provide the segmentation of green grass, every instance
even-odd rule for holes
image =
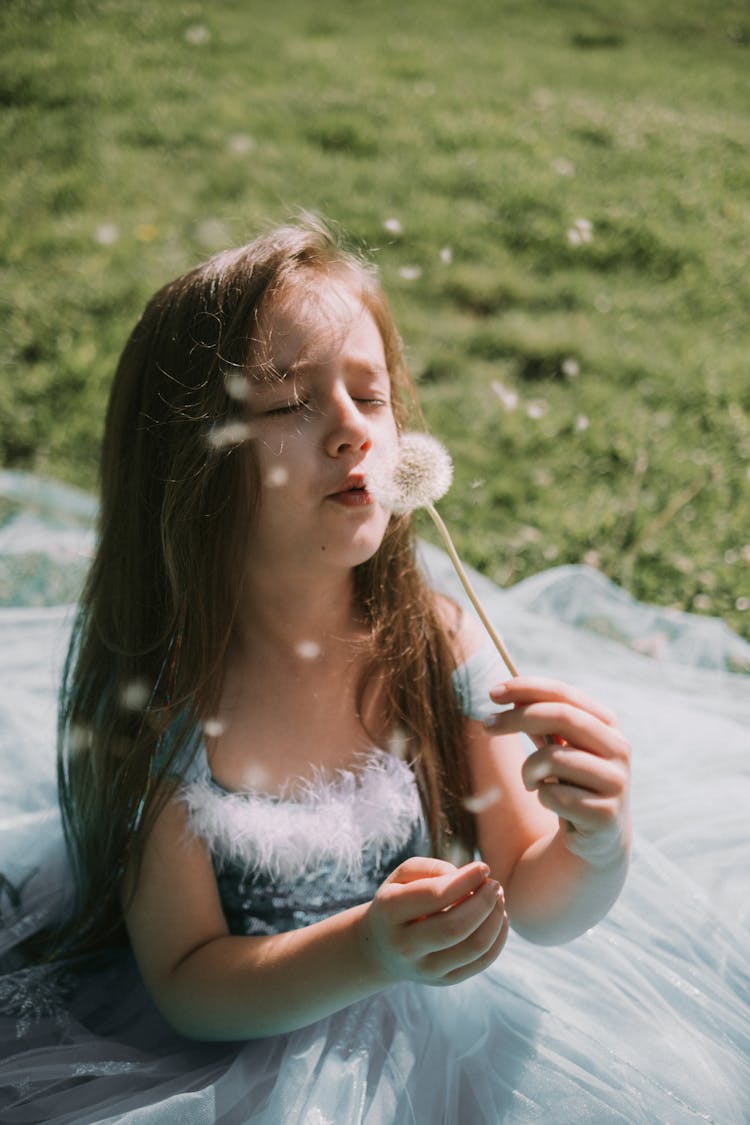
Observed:
[[[375,252],[420,384],[427,419],[455,456],[457,481],[441,507],[464,557],[503,584],[553,564],[588,560],[643,599],[720,616],[750,638],[750,404],[747,249],[750,214],[750,16],[744,2],[544,2],[356,0],[317,6],[300,1],[142,4],[136,0],[5,0],[0,15],[4,57],[0,88],[2,142],[0,442],[3,462],[93,488],[107,387],[121,346],[144,301],[158,285],[216,249],[251,238],[260,226],[306,208],[326,215]]]

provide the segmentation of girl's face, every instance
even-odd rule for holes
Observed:
[[[395,460],[398,438],[391,402],[391,384],[380,331],[359,298],[339,282],[325,281],[313,297],[278,303],[261,317],[259,347],[250,371],[248,405],[250,430],[261,478],[261,503],[249,542],[249,562],[283,573],[284,569],[306,573],[354,567],[372,557],[381,543],[390,516],[366,488],[370,474]]]

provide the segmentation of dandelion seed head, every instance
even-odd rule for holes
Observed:
[[[203,731],[206,737],[213,738],[218,738],[225,733],[226,727],[226,723],[222,720],[216,717],[206,719],[203,723]]]
[[[209,446],[214,449],[219,450],[242,444],[253,436],[252,428],[248,423],[235,420],[229,422],[217,424],[208,432],[207,439]]]
[[[493,787],[481,793],[470,795],[466,797],[462,800],[463,807],[469,812],[476,815],[481,813],[492,807],[498,803],[501,797],[501,790],[497,787]]]
[[[285,466],[277,465],[270,468],[265,477],[265,483],[267,487],[276,488],[284,487],[289,482],[289,471]]]
[[[322,647],[318,642],[311,640],[303,640],[294,645],[295,654],[302,659],[311,661],[319,659],[322,654]]]
[[[384,479],[378,480],[378,473],[368,481],[368,487],[378,501],[385,507],[398,513],[405,514],[429,505],[440,499],[450,488],[453,475],[453,465],[449,453],[439,441],[430,434],[414,432],[402,435],[395,465],[384,464],[380,466]]]
[[[119,702],[121,707],[126,710],[133,711],[143,711],[148,702],[150,694],[150,689],[148,683],[142,678],[136,678],[122,685],[119,695]]]

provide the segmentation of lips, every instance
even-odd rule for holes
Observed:
[[[364,475],[353,475],[348,477],[341,487],[328,495],[330,499],[349,506],[370,505],[374,500],[367,489]]]

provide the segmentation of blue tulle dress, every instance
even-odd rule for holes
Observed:
[[[626,890],[606,920],[566,947],[536,948],[513,935],[491,970],[446,990],[402,983],[297,1032],[245,1043],[200,1044],[172,1033],[148,999],[128,951],[116,950],[53,968],[23,964],[17,945],[65,908],[69,880],[56,804],[54,769],[55,693],[75,596],[91,543],[91,500],[32,478],[0,473],[0,814],[0,1122],[262,1123],[266,1125],[481,1125],[485,1123],[713,1122],[734,1125],[750,1120],[750,817],[750,647],[718,623],[641,606],[592,570],[558,567],[505,592],[477,578],[483,599],[523,669],[554,673],[579,684],[615,708],[634,747],[634,859]],[[301,791],[276,798],[222,791],[200,754],[182,789],[192,826],[210,845],[228,922],[235,933],[267,933],[298,926],[370,896],[387,872],[407,855],[424,853],[426,842],[413,776],[398,757],[373,748],[351,771],[317,778]],[[481,716],[489,710],[485,687],[498,675],[487,652],[460,669],[456,685],[468,713]],[[424,564],[435,586],[461,599],[445,556],[425,546]]]

